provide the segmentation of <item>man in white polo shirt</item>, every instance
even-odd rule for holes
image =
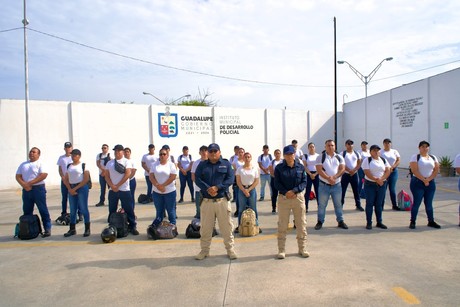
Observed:
[[[132,199],[130,190],[129,181],[132,169],[132,162],[124,157],[124,147],[121,145],[117,145],[113,148],[115,156],[114,159],[110,160],[105,167],[105,177],[110,189],[108,194],[109,206],[109,214],[117,212],[118,202],[121,201],[121,206],[127,214],[129,227],[130,232],[134,235],[139,235],[138,230],[137,232],[134,210],[132,203]]]
[[[325,152],[317,157],[316,168],[319,175],[319,189],[317,198],[318,200],[318,221],[315,227],[315,231],[321,229],[325,219],[326,209],[330,195],[332,198],[337,222],[339,228],[348,229],[348,227],[345,223],[343,217],[343,212],[341,202],[341,196],[342,190],[340,182],[341,182],[341,177],[345,170],[345,162],[343,158],[335,152],[335,143],[332,139],[325,142]]]
[[[358,189],[359,183],[359,178],[358,171],[361,167],[362,159],[359,153],[355,151],[353,146],[354,142],[349,138],[345,143],[346,150],[341,154],[344,158],[345,162],[345,171],[342,176],[341,182],[342,192],[341,204],[344,205],[346,192],[349,184],[351,184],[353,194],[355,202],[356,210],[364,211],[363,207],[361,206],[361,202]]]

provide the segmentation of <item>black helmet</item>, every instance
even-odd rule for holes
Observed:
[[[117,237],[117,230],[114,226],[108,225],[108,226],[104,228],[101,234],[102,241],[105,243],[111,243],[115,241]]]

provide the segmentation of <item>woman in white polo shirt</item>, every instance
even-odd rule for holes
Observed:
[[[423,198],[425,205],[425,210],[427,215],[429,227],[438,228],[442,227],[434,221],[433,205],[433,201],[436,188],[435,179],[439,170],[439,164],[437,158],[433,155],[429,154],[429,150],[430,144],[426,141],[421,141],[419,144],[419,154],[414,154],[410,160],[410,168],[413,174],[410,184],[410,189],[414,198],[411,212],[410,229],[415,229],[417,214]]]
[[[235,171],[236,179],[238,187],[239,213],[238,211],[238,225],[240,225],[242,213],[245,209],[250,208],[255,211],[256,217],[256,223],[258,226],[258,215],[256,203],[257,199],[257,195],[256,188],[259,182],[260,177],[258,168],[251,165],[252,157],[249,152],[244,152],[244,164]]]
[[[159,160],[153,163],[150,169],[150,173],[149,177],[152,184],[152,196],[156,211],[156,217],[152,223],[152,226],[157,227],[163,220],[165,210],[167,210],[169,222],[175,225],[176,223],[176,190],[175,181],[177,174],[177,170],[175,164],[168,160],[169,156],[167,149],[162,148],[159,153]]]
[[[64,183],[69,191],[70,215],[70,227],[68,232],[64,234],[65,237],[69,237],[76,234],[76,230],[75,228],[77,217],[77,208],[81,212],[84,218],[85,226],[84,237],[90,236],[90,216],[88,208],[88,202],[89,188],[87,184],[89,180],[89,171],[84,167],[84,163],[81,163],[80,159],[81,155],[81,151],[77,149],[72,149],[71,155],[72,163],[67,166],[67,171],[64,179]]]
[[[370,157],[364,159],[361,166],[364,172],[365,176],[364,188],[366,196],[366,204],[365,208],[366,214],[366,229],[372,229],[372,211],[375,210],[375,213],[377,222],[376,227],[387,229],[387,226],[382,223],[382,215],[383,207],[381,206],[386,190],[387,179],[390,175],[390,165],[386,159],[380,157],[379,152],[380,148],[377,144],[370,147]]]

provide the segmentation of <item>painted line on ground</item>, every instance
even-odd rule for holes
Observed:
[[[398,296],[400,298],[406,303],[412,305],[416,305],[421,304],[420,300],[416,299],[418,298],[416,297],[405,289],[401,287],[393,287],[392,289]]]
[[[31,241],[23,242],[4,242],[0,243],[0,249],[17,248],[40,247],[54,247],[71,246],[94,245],[147,245],[170,244],[199,244],[199,239],[184,239],[156,240],[126,240],[122,238],[112,243],[104,243],[101,241],[66,241],[52,242],[48,241],[44,242],[29,242]],[[271,240],[277,238],[277,233],[274,234],[262,235],[251,237],[239,237],[235,238],[235,241],[241,243],[261,241]],[[224,239],[220,238],[213,238],[213,242],[218,242],[222,243]]]

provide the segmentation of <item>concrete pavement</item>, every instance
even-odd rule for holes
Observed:
[[[199,252],[199,240],[185,238],[184,231],[194,214],[195,207],[187,194],[185,198],[186,202],[177,206],[179,236],[173,240],[155,241],[147,240],[146,229],[155,216],[153,204],[135,206],[140,235],[122,238],[111,244],[103,244],[99,234],[106,225],[107,206],[95,208],[99,191],[96,183],[90,193],[90,208],[92,223],[92,236],[82,238],[83,224],[77,224],[77,235],[69,238],[62,237],[69,227],[54,225],[54,219],[60,214],[60,190],[56,187],[48,188],[48,203],[53,221],[52,237],[23,241],[13,238],[14,227],[22,213],[20,189],[0,191],[0,205],[3,213],[0,218],[0,306],[243,306],[405,306],[411,304],[426,306],[458,306],[460,299],[460,250],[458,210],[460,195],[457,189],[457,178],[439,178],[435,199],[435,219],[443,227],[438,230],[426,226],[426,217],[422,203],[416,230],[408,229],[410,213],[384,210],[383,217],[388,230],[375,229],[365,230],[365,213],[354,210],[351,189],[347,194],[345,206],[345,220],[351,229],[338,229],[330,200],[323,229],[317,231],[313,228],[316,222],[316,201],[310,202],[310,211],[307,216],[310,258],[305,259],[298,256],[294,229],[289,232],[286,249],[287,257],[283,260],[276,260],[277,246],[276,234],[277,216],[271,214],[270,200],[258,203],[259,217],[263,233],[253,238],[242,238],[236,235],[236,248],[239,258],[233,261],[228,259],[220,236],[214,237],[210,256],[202,261],[195,260],[194,255]],[[397,187],[408,190],[408,180],[401,174]],[[139,180],[137,194],[145,192],[145,182]]]

